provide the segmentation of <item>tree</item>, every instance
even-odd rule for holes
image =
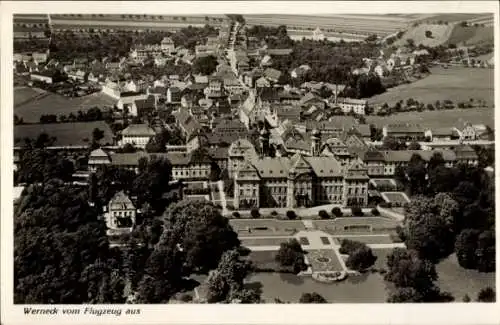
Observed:
[[[304,256],[304,252],[299,242],[295,239],[292,239],[287,242],[281,243],[280,248],[277,253],[275,257],[276,261],[283,267],[290,267],[293,269],[294,273],[298,273],[306,268]]]
[[[377,258],[369,247],[365,246],[356,250],[350,254],[346,262],[346,266],[354,270],[361,271],[373,266]]]
[[[421,150],[421,146],[419,142],[415,141],[412,141],[408,147],[408,150]]]
[[[260,217],[260,213],[258,208],[252,208],[250,212],[252,218],[256,219]]]
[[[488,287],[481,289],[478,294],[477,299],[478,302],[495,302],[496,300],[496,295],[495,290],[491,287]]]
[[[100,130],[99,128],[95,128],[92,133],[92,142],[98,143],[100,140],[104,138],[104,131]]]
[[[180,201],[172,204],[168,207],[163,216],[164,222],[164,228],[169,231],[163,232],[160,243],[170,238],[181,247],[185,255],[184,267],[187,271],[191,270],[199,272],[205,272],[216,267],[223,253],[234,248],[239,247],[240,243],[227,218],[222,216],[220,210],[211,203],[205,202]]]
[[[294,212],[296,211],[290,210],[286,212],[286,215],[289,220],[295,220],[297,217],[296,213]]]
[[[471,299],[468,294],[465,294],[462,300],[462,301],[466,303],[471,302]]]
[[[426,30],[425,33],[426,38],[432,38],[432,31],[428,30]]]
[[[403,221],[406,247],[416,250],[422,258],[437,261],[448,256],[453,251],[455,235],[454,234],[454,220],[458,213],[458,206],[457,202],[447,194],[441,193],[432,198],[428,198],[420,196],[415,197],[407,207],[404,222]]]
[[[321,219],[329,219],[329,215],[327,211],[325,210],[320,210],[318,214]]]
[[[123,303],[123,287],[120,254],[115,250],[109,248],[104,222],[98,220],[97,210],[89,206],[87,193],[84,188],[67,185],[56,179],[50,179],[42,185],[32,184],[23,194],[14,219],[14,302],[18,304],[72,304],[95,303]]]
[[[405,146],[403,142],[391,136],[387,136],[383,138],[383,140],[382,149],[389,150],[404,150],[406,146]]]
[[[441,292],[435,283],[438,278],[434,263],[420,258],[418,252],[411,250],[395,248],[392,253],[387,259],[388,271],[385,276],[385,280],[393,283],[395,287],[388,298],[388,302],[448,302],[454,299],[448,292]]]
[[[208,75],[210,75],[217,70],[216,69],[218,63],[216,57],[215,57],[211,55],[209,56],[201,57],[196,59],[193,63],[193,72],[197,74]]]
[[[149,158],[140,158],[138,167],[139,171],[132,184],[131,190],[137,197],[137,202],[138,206],[142,206],[144,203],[148,203],[156,214],[161,214],[169,202],[163,196],[170,191],[169,183],[171,179],[171,166],[168,160],[153,155]]]
[[[322,296],[315,292],[311,292],[313,293],[303,293],[300,298],[299,301],[299,303],[328,303],[326,299]]]
[[[458,262],[460,266],[467,269],[476,268],[477,264],[477,258],[476,254],[478,239],[480,232],[479,230],[471,229],[464,229],[457,237],[455,243],[455,250]]]
[[[408,183],[410,195],[415,195],[422,194],[426,193],[427,186],[426,177],[427,174],[425,161],[421,157],[421,156],[417,154],[413,154],[410,160],[406,169],[406,174],[408,179]]]
[[[343,215],[342,210],[338,207],[334,207],[331,212],[333,216],[337,217],[338,218],[342,217]]]
[[[207,279],[208,290],[207,299],[209,303],[222,302],[226,302],[227,303],[236,301],[243,303],[255,303],[260,302],[260,294],[254,290],[245,289],[244,284],[244,280],[251,270],[251,263],[247,260],[241,260],[239,252],[236,250],[232,250],[224,253],[221,258],[219,263],[216,269],[212,271]]]

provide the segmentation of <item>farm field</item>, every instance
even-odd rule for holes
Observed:
[[[421,102],[434,104],[438,100],[442,101],[448,99],[455,101],[453,102],[467,101],[471,98],[486,100],[487,104],[491,106],[494,104],[494,69],[468,68],[455,67],[447,69],[437,67],[431,69],[431,74],[423,79],[410,84],[401,85],[390,89],[383,93],[368,99],[368,103],[377,105],[385,103],[393,105],[400,100],[406,101],[410,97]],[[409,114],[416,115],[415,111]],[[443,114],[441,110],[438,114]]]
[[[76,97],[72,98],[66,97],[53,93],[47,93],[47,95],[38,99],[25,101],[29,93],[26,89],[16,89],[14,92],[14,113],[21,118],[23,118],[26,123],[38,123],[41,115],[45,114],[68,115],[71,113],[75,114],[80,110],[88,110],[88,109],[96,106],[100,108],[104,106],[112,106],[117,102],[114,99],[102,93],[96,93],[82,97]]]
[[[330,31],[343,32],[349,32],[357,34],[365,34],[367,35],[375,33],[382,35],[390,34],[398,30],[406,28],[407,24],[407,18],[388,16],[376,17],[368,15],[344,15],[340,16],[336,15],[309,15],[269,15],[244,15],[247,25],[264,25],[273,26],[286,25],[288,29],[308,29],[312,31],[318,27],[324,32]]]
[[[366,116],[366,122],[381,128],[389,123],[399,124],[400,123],[419,124],[424,127],[433,128],[440,128],[462,126],[467,122],[474,124],[480,124],[482,123],[494,128],[494,112],[493,108],[485,108],[481,109],[459,109],[440,111],[409,112],[394,114],[389,117],[373,116]]]
[[[16,87],[14,91],[14,107],[21,105],[30,101],[36,97],[40,96],[46,93],[44,90],[34,88],[26,87]]]

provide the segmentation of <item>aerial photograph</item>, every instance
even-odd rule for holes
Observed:
[[[412,14],[221,14],[217,15],[103,14],[13,14],[13,115],[14,211],[13,304],[92,304],[130,304],[193,304],[478,303],[496,302],[494,59],[494,15],[490,13],[436,13]]]

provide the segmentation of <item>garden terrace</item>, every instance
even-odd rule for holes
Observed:
[[[236,233],[241,237],[264,236],[290,236],[301,230],[305,230],[305,227],[301,221],[281,221],[270,219],[230,219],[230,223]]]

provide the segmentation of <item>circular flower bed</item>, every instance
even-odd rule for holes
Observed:
[[[317,257],[316,260],[317,261],[321,263],[327,263],[331,262],[331,259],[327,257],[321,256],[319,257]]]
[[[312,276],[313,279],[319,282],[326,283],[331,283],[339,281],[341,281],[347,278],[347,273],[343,271],[334,271],[336,272],[326,273],[313,273]]]

